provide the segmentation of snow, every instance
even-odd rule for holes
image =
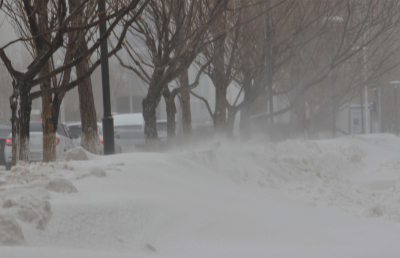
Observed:
[[[214,140],[189,149],[179,149],[166,153],[128,153],[109,156],[96,156],[78,148],[64,155],[59,161],[52,163],[20,163],[10,171],[0,170],[0,257],[229,257],[400,257],[400,138],[387,134],[380,135],[355,136],[323,141],[290,140],[274,144],[265,144],[255,141],[241,144]]]

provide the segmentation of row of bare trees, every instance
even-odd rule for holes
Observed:
[[[4,0],[1,7],[13,24],[19,38],[0,48],[0,57],[13,80],[10,104],[12,112],[13,142],[13,162],[28,160],[29,124],[32,100],[38,98],[42,99],[42,118],[44,137],[44,161],[55,160],[55,134],[61,103],[67,91],[78,86],[83,133],[82,146],[91,152],[100,153],[101,145],[97,135],[97,123],[90,76],[101,60],[92,61],[93,57],[101,43],[108,38],[111,46],[108,56],[116,56],[121,66],[134,72],[149,88],[142,102],[146,141],[150,147],[157,147],[156,109],[162,97],[166,100],[169,142],[173,141],[176,134],[176,97],[180,99],[182,110],[182,126],[185,140],[190,140],[192,128],[191,123],[190,95],[204,101],[217,133],[232,136],[236,117],[240,111],[240,134],[245,139],[249,134],[249,124],[253,121],[262,120],[269,121],[268,131],[273,135],[273,117],[291,111],[298,128],[302,129],[309,116],[317,115],[322,106],[331,106],[334,117],[342,105],[349,102],[358,95],[368,80],[374,80],[397,66],[399,9],[400,5],[398,0],[381,1],[377,0],[321,0],[305,1],[281,0],[108,0],[106,15],[101,19],[97,10],[97,0]],[[17,70],[9,57],[6,49],[17,42],[24,44],[31,54],[33,60],[22,72]],[[209,76],[215,90],[215,107],[211,107],[208,99],[192,91],[198,85],[202,76]],[[275,98],[284,98],[288,104],[283,109],[273,110]],[[97,36],[97,27],[102,22],[108,22],[109,28],[104,36]],[[236,87],[239,93],[233,102],[226,97],[229,87]],[[197,72],[195,78],[189,78],[188,70],[195,68]],[[178,82],[174,89],[169,85],[174,81]],[[121,49],[123,54],[116,53]],[[369,67],[365,69],[366,61]]]
[[[216,132],[232,136],[236,116],[240,110],[240,131],[243,138],[248,137],[251,120],[269,120],[269,133],[273,136],[273,117],[291,111],[298,129],[304,131],[310,116],[317,116],[321,106],[332,106],[333,121],[341,106],[358,96],[365,84],[381,76],[397,66],[399,9],[399,1],[381,1],[377,0],[357,1],[332,0],[327,1],[254,0],[248,1],[168,1],[152,1],[145,9],[139,21],[132,26],[131,37],[126,38],[124,45],[128,58],[118,58],[122,66],[135,72],[150,87],[143,103],[143,114],[146,122],[145,129],[147,142],[156,142],[155,109],[162,95],[166,100],[170,140],[175,136],[175,96],[180,95],[184,136],[191,133],[189,93],[205,102]],[[215,89],[215,108],[211,107],[208,100],[192,91],[203,74],[209,77]],[[227,98],[228,87],[238,87],[239,93],[231,104]],[[286,108],[274,110],[273,100],[278,97],[286,99]],[[197,75],[189,84],[187,68],[197,66]],[[179,86],[171,91],[167,84],[176,79]],[[370,67],[364,70],[366,61]]]
[[[13,92],[10,98],[10,105],[12,112],[11,118],[13,139],[13,164],[20,160],[29,161],[29,126],[32,101],[37,98],[42,98],[43,152],[43,158],[45,162],[55,160],[55,135],[57,127],[60,105],[67,91],[77,86],[79,87],[83,134],[82,139],[82,145],[91,152],[99,153],[101,144],[97,132],[97,122],[90,79],[90,75],[100,63],[100,59],[90,63],[90,58],[104,40],[106,40],[115,29],[119,29],[121,39],[107,55],[113,56],[121,47],[124,36],[132,23],[136,21],[147,2],[138,0],[126,1],[110,1],[106,14],[100,19],[100,15],[96,10],[98,1],[88,0],[61,0],[57,1],[39,0],[18,0],[16,1],[4,1],[2,8],[11,19],[16,32],[19,38],[0,48],[0,57],[7,69],[13,80],[12,86]],[[7,47],[17,42],[23,42],[32,55],[33,60],[22,72],[15,69],[6,51]],[[109,22],[109,28],[103,36],[96,36],[97,28],[101,22]],[[74,71],[76,75],[73,80],[70,74]]]

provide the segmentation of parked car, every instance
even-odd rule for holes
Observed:
[[[33,162],[43,161],[43,140],[42,121],[31,121],[30,124],[30,134],[29,149],[30,147],[29,160]],[[63,124],[59,123],[57,127],[56,136],[56,157],[59,158],[65,152],[76,147],[69,132]],[[5,145],[5,151],[6,169],[10,169],[12,161],[12,136],[10,133],[6,140]]]
[[[67,123],[66,126],[71,135],[76,146],[80,146],[81,142],[82,129],[81,122],[74,122],[72,123]],[[99,136],[103,144],[103,134],[102,125],[101,123],[97,123],[97,127]],[[119,142],[114,141],[115,143],[115,152],[117,153],[121,153],[121,146],[117,143]]]
[[[144,119],[142,113],[132,113],[128,114],[119,114],[113,115],[114,125],[114,129],[115,131],[126,130],[144,130],[144,123],[145,125]]]
[[[6,139],[8,138],[11,132],[11,126],[4,125],[0,125],[0,165],[6,166],[6,161],[4,152]]]
[[[156,123],[157,132],[159,140],[164,143],[167,142],[168,137],[167,130],[168,126],[167,124],[167,120],[157,120]]]
[[[116,140],[121,147],[122,151],[123,152],[138,151],[136,150],[144,149],[146,144],[145,139],[144,131],[142,130],[117,130],[119,131],[115,131],[115,136]]]

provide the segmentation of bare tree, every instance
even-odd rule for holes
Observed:
[[[82,129],[81,146],[88,151],[99,155],[102,151],[101,141],[98,136],[97,119],[92,87],[91,77],[88,76],[78,84],[79,106]],[[90,38],[86,39],[82,33],[76,32],[70,32],[68,36],[72,42],[76,42],[74,48],[76,49],[74,55],[78,56],[88,51],[88,42]],[[88,23],[88,21],[96,11],[93,5],[87,7],[85,11],[78,14],[76,19],[73,22],[75,26],[81,26]],[[90,69],[90,56],[87,56],[82,62],[75,66],[77,77],[81,77],[88,73]],[[71,11],[74,11],[80,4],[82,0],[68,0]]]
[[[211,40],[209,37],[209,29],[221,7],[225,4],[225,0],[216,1],[212,6],[208,6],[208,1],[198,0],[189,2],[181,0],[173,0],[165,1],[153,0],[149,4],[139,21],[130,28],[131,37],[124,44],[126,50],[130,59],[131,64],[119,57],[122,66],[135,72],[144,82],[148,84],[148,92],[146,98],[142,101],[143,109],[143,114],[145,122],[145,131],[146,141],[149,146],[156,146],[158,142],[158,137],[156,127],[156,108],[164,91],[169,83],[187,70],[204,46]]]
[[[383,39],[387,42],[392,42],[398,20],[398,5],[396,1],[387,1],[383,2],[374,0],[360,2],[354,1],[273,1],[257,1],[248,3],[244,16],[243,27],[246,35],[238,44],[238,61],[233,65],[237,75],[233,79],[241,87],[240,94],[244,94],[244,100],[238,103],[238,97],[233,104],[225,101],[228,112],[228,120],[231,125],[237,110],[244,110],[241,115],[241,128],[244,132],[251,116],[256,120],[264,120],[291,110],[305,114],[304,94],[330,77],[333,72],[358,55],[363,54],[365,47],[369,47],[369,53],[373,53],[372,49],[378,49]],[[265,103],[272,103],[271,96],[288,96],[289,101],[287,107],[281,110],[274,111],[270,106],[266,108]],[[333,32],[329,29],[333,24],[336,28],[335,33],[335,46],[327,56],[327,44],[322,36]],[[387,52],[381,60],[387,60],[397,48],[391,47],[391,52]],[[269,25],[271,35],[267,37]],[[253,8],[267,6],[264,12],[262,8]],[[273,89],[265,87],[274,84]],[[265,13],[269,14],[265,23]],[[365,33],[369,34],[368,38],[364,39]],[[269,50],[272,57],[267,58]],[[335,20],[340,20],[338,27]],[[298,106],[303,102],[303,107]],[[265,31],[264,35],[259,31]],[[292,77],[297,74],[297,78]]]
[[[139,0],[127,1],[117,8],[110,10],[102,21],[95,14],[86,25],[76,26],[72,23],[87,5],[92,5],[96,1],[88,0],[84,1],[72,11],[67,5],[65,0],[47,2],[46,0],[38,1],[21,0],[6,2],[7,14],[15,20],[18,28],[28,28],[20,31],[31,33],[27,34],[21,33],[20,37],[0,48],[0,57],[4,63],[13,79],[13,94],[10,99],[10,104],[12,112],[13,148],[13,165],[19,160],[29,161],[29,127],[31,104],[33,99],[52,94],[52,115],[50,119],[54,125],[58,119],[59,108],[65,92],[73,88],[90,75],[99,64],[100,60],[94,62],[86,73],[71,82],[69,76],[69,71],[88,57],[92,55],[102,42],[108,37],[118,24],[122,24],[121,40],[114,49],[109,52],[109,56],[113,55],[121,48],[122,40],[129,26],[138,18],[146,3]],[[74,56],[74,42],[65,40],[66,33],[74,31],[81,31],[81,35],[91,35],[94,28],[100,23],[108,20],[111,24],[106,33],[100,37],[84,52]],[[4,49],[18,41],[25,42],[32,45],[34,51],[33,55],[34,59],[23,73],[16,70],[4,50]],[[61,66],[45,72],[43,68],[57,55],[60,55],[64,53]],[[44,19],[44,8],[39,8],[40,4],[48,3],[46,15],[51,20],[47,23],[51,25],[46,31],[39,30],[40,19]],[[57,75],[61,75],[61,83],[53,83],[53,87],[42,86]],[[31,92],[36,85],[42,85],[41,89]],[[18,3],[20,13],[16,13],[16,10],[14,3]],[[55,141],[53,141],[51,150],[55,150]],[[55,135],[56,126],[54,126],[51,134]],[[40,49],[35,48],[40,45]],[[54,78],[52,82],[57,82]]]

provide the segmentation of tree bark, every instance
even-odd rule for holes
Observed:
[[[57,156],[56,155],[56,133],[58,121],[52,117],[52,110],[53,106],[52,99],[52,94],[46,94],[42,96],[42,111],[41,118],[42,116],[43,138],[43,161],[48,162],[55,161]],[[48,61],[39,74],[39,76],[44,76],[50,72],[50,65]],[[51,88],[51,83],[50,79],[45,81],[45,82],[41,84],[41,89],[46,89]]]
[[[82,129],[81,146],[88,151],[95,154],[102,154],[102,149],[101,141],[99,138],[97,124],[97,118],[94,101],[93,94],[92,85],[90,76],[88,76],[82,82],[78,84],[79,102],[81,121]],[[85,75],[89,70],[89,61],[87,58],[76,66],[76,72],[78,78]],[[77,55],[79,55],[87,51],[87,44],[84,40],[80,46]]]
[[[225,86],[223,85],[216,87],[216,104],[214,118],[213,117],[214,123],[214,128],[216,133],[225,133],[226,131],[226,104],[225,106],[226,100],[227,88],[222,86]]]
[[[266,87],[268,91],[268,111],[271,115],[274,112],[273,107],[273,80],[274,68],[272,52],[272,37],[270,19],[270,1],[268,0],[266,3],[266,36],[265,41],[266,39],[266,46],[265,44],[266,50],[266,65],[265,63],[267,78],[266,83]],[[274,118],[275,117],[271,116],[268,123],[269,135],[269,139],[272,141],[274,138]]]
[[[185,142],[189,142],[191,138],[192,134],[192,120],[191,116],[190,95],[190,91],[184,91],[179,94],[181,94],[182,108],[182,127],[183,137],[185,141]],[[188,87],[189,84],[188,71],[185,71],[179,78],[181,86],[182,87]]]
[[[79,104],[82,131],[81,142],[81,146],[88,151],[95,154],[101,154],[103,150],[101,143],[101,139],[99,138],[97,124],[97,116],[95,108],[91,79],[91,77],[89,76],[78,84]],[[88,47],[85,38],[80,37],[79,33],[73,32],[69,32],[68,35],[70,40],[77,41],[77,50],[73,55],[77,57],[88,51]],[[80,78],[89,72],[89,64],[90,56],[75,66],[76,70],[77,78]],[[81,0],[68,0],[72,12],[81,4]],[[81,26],[84,15],[83,13],[79,13],[76,20],[72,23],[77,26]]]
[[[143,115],[145,122],[145,128],[144,133],[145,131],[146,144],[148,148],[153,149],[157,147],[158,143],[158,136],[156,126],[156,108],[158,103],[155,102],[153,96],[152,96],[148,94],[145,99],[144,98],[142,102],[143,110]]]
[[[234,124],[237,112],[239,110],[233,107],[229,109],[228,110],[227,125],[226,131],[227,129],[227,134],[228,138],[232,139],[233,137]]]
[[[12,162],[15,166],[20,160],[22,161],[29,162],[29,137],[30,125],[29,127],[30,120],[31,108],[32,102],[30,98],[30,90],[27,90],[26,84],[23,82],[17,82],[13,81],[13,94],[10,98],[10,105],[12,112],[12,119],[11,117],[12,129],[13,144],[12,151]]]
[[[56,133],[58,121],[52,117],[52,110],[53,106],[52,99],[52,94],[46,94],[42,96],[42,111],[41,118],[42,116],[43,138],[43,161],[46,162],[55,161],[57,156],[56,153]],[[48,10],[48,1],[39,1],[38,7],[38,11],[39,33],[46,33],[49,29],[48,18],[47,14]],[[47,46],[44,40],[45,36],[43,36],[34,41],[36,48],[36,54],[39,55],[45,50]],[[39,77],[46,75],[50,72],[50,60],[48,60],[43,67],[39,73]],[[47,89],[51,89],[51,79],[43,81],[40,86],[41,90]],[[47,35],[47,40],[49,38]]]
[[[175,96],[175,94],[171,93],[168,87],[169,86],[166,86],[163,95],[166,103],[167,121],[167,128],[168,142],[172,144],[175,139],[176,135],[176,121],[175,117],[176,113]]]
[[[146,96],[142,102],[143,111],[143,115],[145,122],[145,129],[144,131],[146,140],[146,144],[149,149],[158,149],[158,137],[156,125],[156,109],[159,103],[164,90],[165,85],[161,85],[160,81],[164,73],[165,69],[158,69],[153,72],[152,78],[149,84],[148,92]]]

